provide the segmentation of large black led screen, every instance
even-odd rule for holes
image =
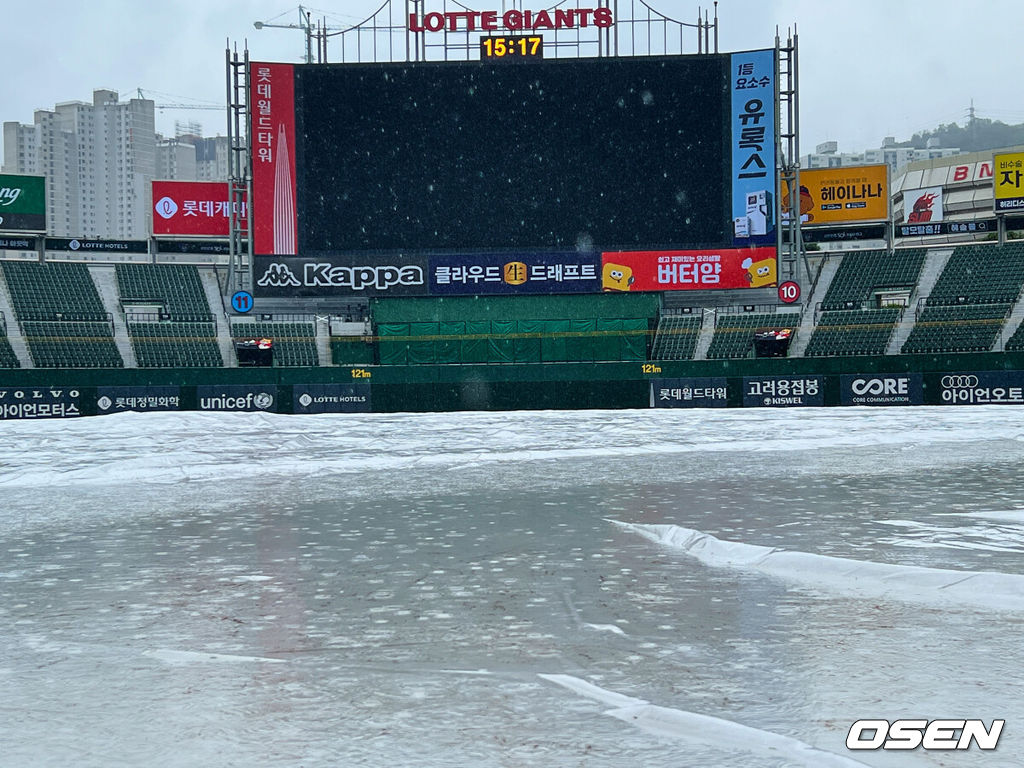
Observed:
[[[584,249],[715,247],[732,242],[729,190],[729,60],[726,55],[630,59],[584,59],[488,64],[481,62],[296,66],[297,172],[299,252],[525,249]]]

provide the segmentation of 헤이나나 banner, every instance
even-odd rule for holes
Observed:
[[[834,168],[801,170],[799,177],[798,207],[802,226],[807,227],[824,224],[831,225],[887,220],[889,215],[888,165],[853,166]],[[787,183],[781,182],[783,220],[788,220],[792,202]]]
[[[45,177],[37,176],[0,174],[0,232],[46,232]]]
[[[607,252],[602,254],[602,289],[607,292],[701,290],[773,287],[777,281],[776,250],[771,247],[712,250]]]

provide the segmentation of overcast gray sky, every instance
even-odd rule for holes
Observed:
[[[1019,30],[1022,6],[1019,0],[981,0],[972,4],[950,0],[720,0],[720,51],[772,47],[776,28],[798,27],[800,47],[801,149],[805,153],[824,140],[836,140],[844,152],[879,146],[884,136],[908,139],[914,132],[950,122],[964,123],[972,99],[978,116],[1014,123],[1024,122],[1024,99],[1018,82],[1024,61]],[[305,38],[299,29],[253,28],[255,20],[297,25],[299,8],[285,0],[40,0],[28,2],[3,1],[4,73],[0,80],[0,121],[33,122],[33,111],[64,101],[89,101],[95,88],[113,88],[126,100],[140,88],[158,104],[191,103],[225,104],[224,50],[229,40],[241,49],[247,42],[252,60],[301,61]],[[329,25],[340,27],[361,21],[383,4],[382,0],[311,0],[314,19],[326,17]],[[172,135],[175,119],[200,121],[207,136],[226,132],[224,111],[157,109],[157,130]],[[692,20],[699,4],[687,0],[648,0],[653,7],[671,17]],[[502,9],[502,0],[465,0],[465,5],[476,10]],[[515,7],[538,9],[553,5],[552,0],[524,1]],[[395,0],[396,18],[401,18],[402,0]],[[618,0],[621,9],[637,0]]]

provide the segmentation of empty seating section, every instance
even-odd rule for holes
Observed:
[[[315,336],[316,332],[314,324],[310,322],[301,323],[283,322],[239,322],[232,326],[231,335],[235,341],[244,341],[252,339],[269,338],[273,343],[273,359],[276,366],[306,367],[319,365]]]
[[[211,322],[144,322],[129,324],[129,333],[139,368],[180,367],[219,367],[224,365],[216,337],[216,326]]]
[[[90,368],[95,367],[123,367],[123,362],[114,342],[112,325],[86,265],[80,263],[5,261],[2,266],[15,314],[21,326],[34,366],[43,368],[62,367]]]
[[[0,336],[0,369],[20,368],[20,362],[15,354],[8,338],[5,330],[0,329],[3,333]]]
[[[927,299],[927,305],[982,304],[1011,304],[1016,301],[1024,281],[1024,243],[1012,242],[1003,246],[987,245],[957,246]]]
[[[872,291],[881,288],[912,287],[917,283],[927,252],[922,248],[898,249],[891,253],[884,251],[852,252],[845,254],[821,304],[821,310],[858,309],[871,298]]]
[[[10,293],[15,314],[19,321],[49,321],[53,320],[106,321],[107,314],[87,267],[79,263],[54,262],[48,263],[17,261],[3,261],[3,271]]]
[[[807,357],[826,356],[883,355],[902,312],[899,308],[877,308],[822,312],[805,352]]]
[[[1010,339],[1006,342],[1005,349],[1007,351],[1024,351],[1024,322],[1021,322],[1017,327]]]
[[[123,367],[123,361],[116,347],[109,322],[62,321],[26,321],[21,324],[30,353],[36,368],[106,368]]]
[[[702,322],[702,314],[682,314],[678,315],[661,315],[653,346],[652,359],[659,360],[688,360],[693,358],[697,344]]]
[[[141,303],[158,303],[163,305],[165,313],[170,315],[171,321],[194,322],[211,322],[213,318],[197,267],[193,265],[155,264],[117,264],[115,270],[122,306]]]
[[[753,313],[731,314],[719,313],[716,320],[714,334],[707,353],[707,359],[720,359],[741,358],[752,356],[754,349],[754,333],[761,328],[775,328],[790,327],[795,329],[799,323],[799,315],[792,313]]]
[[[929,305],[924,307],[902,349],[903,353],[970,352],[990,351],[998,336],[1010,309],[1011,304],[990,304],[935,306]]]

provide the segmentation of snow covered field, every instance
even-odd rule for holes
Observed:
[[[412,766],[775,767],[788,766],[1013,766],[1024,748],[1024,494],[1024,418],[1013,407],[551,412],[306,416],[255,414],[130,414],[77,420],[0,423],[0,766],[23,766]],[[851,723],[861,718],[1006,718],[996,752],[848,751],[844,744]]]

